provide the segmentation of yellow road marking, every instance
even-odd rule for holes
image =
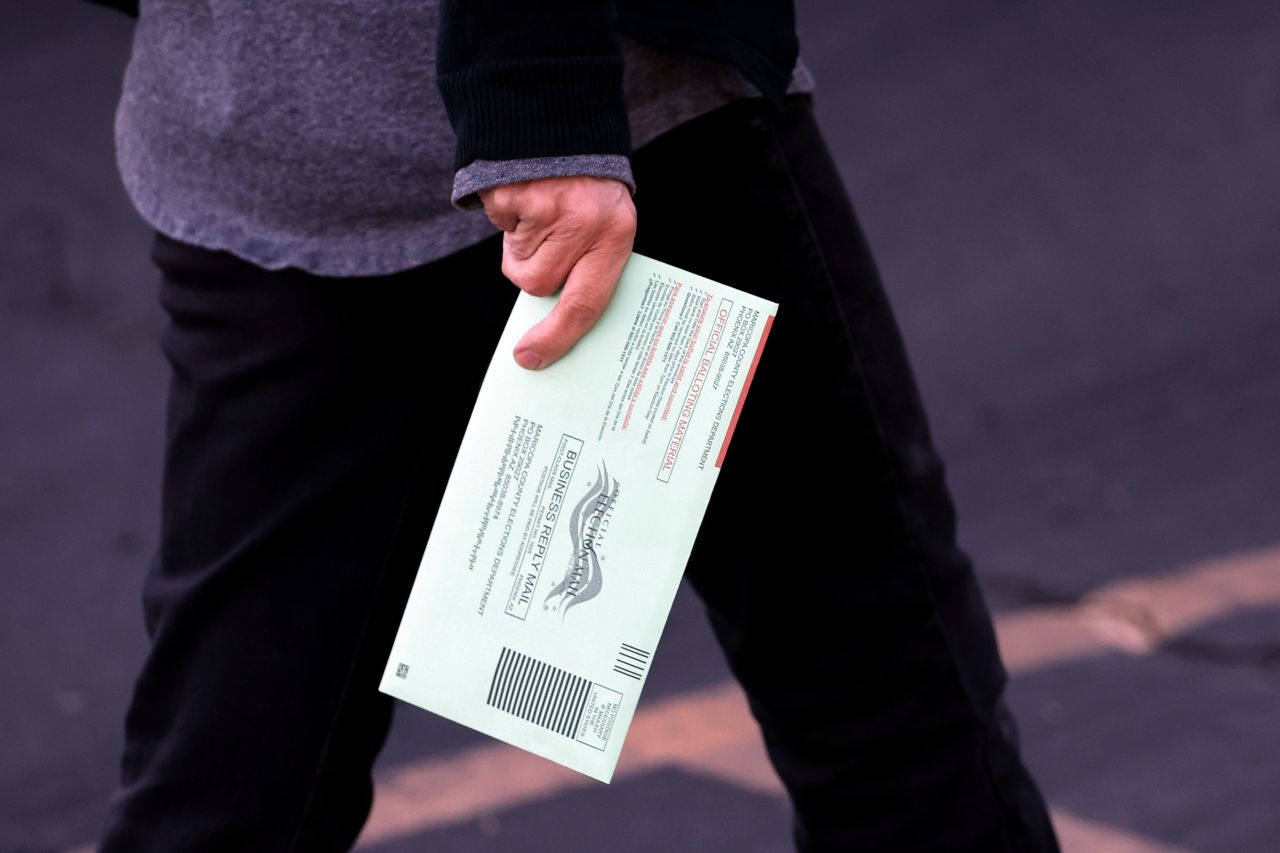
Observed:
[[[1187,848],[1171,845],[1150,839],[1113,826],[1086,820],[1062,809],[1053,809],[1053,821],[1058,834],[1063,853],[1192,853]]]
[[[1006,664],[1014,675],[1110,650],[1146,653],[1162,640],[1223,616],[1240,607],[1280,602],[1280,547],[1207,561],[1166,575],[1105,584],[1075,606],[1033,608],[997,617],[996,626]],[[373,812],[360,841],[366,845],[406,836],[594,784],[590,779],[503,744],[487,744],[451,757],[423,759],[389,771],[379,782]],[[756,725],[736,684],[724,682],[643,707],[633,723],[616,777],[622,779],[665,765],[720,778],[759,793],[781,796],[782,788],[767,761]],[[1174,853],[1179,850],[1059,811],[1054,813],[1066,849],[1102,853]]]
[[[997,632],[1007,668],[1014,675],[1112,650],[1141,654],[1150,652],[1162,641],[1245,607],[1280,603],[1280,548],[1276,547],[1207,561],[1165,575],[1120,581],[1100,587],[1075,606],[1030,608],[997,617]],[[362,848],[496,813],[526,803],[549,799],[563,792],[597,784],[591,779],[496,741],[446,756],[421,758],[379,774],[374,808],[359,842]],[[635,718],[615,777],[621,780],[659,767],[676,766],[770,796],[782,796],[782,789],[766,758],[757,727],[736,684],[723,682],[644,706]],[[1054,809],[1065,853],[1184,853],[1188,851]],[[91,853],[94,845],[82,845],[70,853]]]
[[[519,804],[598,784],[589,778],[541,758],[500,743],[489,743],[446,758],[430,758],[404,765],[379,780],[373,812],[361,837],[361,845],[378,843],[481,815],[502,811]],[[724,683],[656,703],[636,715],[615,778],[623,778],[677,763],[688,766],[701,756],[714,757],[759,744],[758,730],[735,683]],[[762,768],[773,776],[766,762]]]
[[[1075,606],[1030,608],[996,618],[1002,656],[1010,672],[1015,674],[1111,650],[1142,654],[1152,651],[1165,640],[1222,617],[1239,608],[1280,603],[1280,546],[1202,562],[1166,575],[1128,579],[1101,586]]]

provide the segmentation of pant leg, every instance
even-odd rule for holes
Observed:
[[[689,578],[708,606],[715,631],[762,727],[766,747],[795,805],[797,842],[801,851],[1056,851],[1042,798],[1019,760],[1015,736],[1001,697],[1005,682],[990,619],[967,558],[956,546],[954,512],[902,343],[866,243],[814,121],[807,96],[774,113],[758,101],[737,103],[683,126],[642,149],[635,158],[639,218],[638,251],[777,301],[781,306],[690,564]]]
[[[170,318],[161,343],[171,365],[161,543],[144,588],[145,616],[153,643],[128,713],[122,787],[112,803],[101,849],[114,851],[332,851],[348,849],[366,818],[372,795],[370,768],[390,723],[391,700],[375,689],[452,460],[466,420],[515,291],[499,274],[500,244],[492,240],[433,265],[394,276],[358,280],[323,279],[295,271],[267,272],[229,256],[159,239],[153,254],[163,273],[161,298]]]

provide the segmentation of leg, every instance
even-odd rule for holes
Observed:
[[[369,771],[390,722],[391,701],[375,689],[452,460],[448,449],[458,444],[478,385],[514,294],[499,273],[499,245],[493,240],[430,266],[393,276],[360,280],[321,279],[295,271],[267,272],[233,258],[159,239],[154,255],[164,274],[161,296],[170,317],[162,345],[173,369],[169,403],[161,545],[144,590],[147,626],[153,642],[128,715],[122,789],[112,803],[103,851],[332,851],[349,849],[367,815],[372,793]],[[472,335],[428,334],[426,322],[464,316]]]
[[[781,308],[690,565],[689,578],[708,606],[714,628],[761,724],[768,750],[796,806],[798,846],[805,851],[1056,851],[1041,798],[1019,759],[1011,722],[1000,701],[1005,680],[988,614],[967,559],[955,544],[953,511],[902,345],[876,270],[805,98],[794,98],[778,113],[755,101],[731,105],[660,138],[637,155],[638,251],[776,300]]]

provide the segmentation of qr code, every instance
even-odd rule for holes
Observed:
[[[406,679],[409,672],[409,666],[404,663],[398,663],[396,671],[397,678]]]

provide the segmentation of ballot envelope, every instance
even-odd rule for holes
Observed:
[[[634,253],[602,318],[565,358],[538,372],[516,366],[511,353],[522,334],[550,311],[556,298],[519,295],[488,370],[440,505],[380,686],[381,691],[605,782],[611,778],[684,569],[777,310],[776,304]]]

